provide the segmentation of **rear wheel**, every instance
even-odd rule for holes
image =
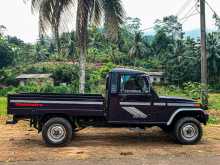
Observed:
[[[201,140],[203,132],[200,122],[197,119],[189,117],[185,117],[177,121],[174,128],[173,132],[174,136],[177,141],[178,142],[182,144],[190,145],[198,143]]]
[[[70,143],[73,135],[72,127],[69,121],[63,118],[58,118],[52,118],[47,121],[43,126],[42,131],[42,135],[43,139],[48,146],[62,146],[67,144]]]

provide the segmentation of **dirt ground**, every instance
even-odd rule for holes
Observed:
[[[6,118],[0,117],[0,162],[32,161],[74,160],[103,159],[122,159],[124,158],[135,159],[152,156],[160,156],[169,158],[185,156],[220,156],[220,125],[211,125],[204,127],[204,135],[202,141],[197,145],[185,146],[174,143],[172,139],[158,128],[153,128],[142,131],[137,131],[126,129],[121,129],[113,128],[115,129],[99,128],[88,128],[77,133],[71,144],[69,146],[61,148],[50,148],[46,147],[41,138],[41,134],[38,134],[35,129],[29,128],[28,123],[24,122],[20,122],[16,125],[10,126],[4,124]]]

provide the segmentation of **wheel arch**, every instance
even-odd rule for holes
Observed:
[[[62,113],[51,113],[53,114],[47,113],[49,114],[45,114],[39,117],[38,123],[39,127],[38,131],[40,131],[38,132],[42,131],[42,127],[44,124],[45,123],[52,118],[53,118],[57,117],[67,119],[65,120],[69,121],[72,126],[75,126],[74,122],[75,120],[74,116],[72,116]]]
[[[199,121],[200,122],[204,124],[208,123],[207,122],[206,115],[205,116],[205,111],[201,109],[197,108],[182,108],[178,109],[172,114],[167,123],[167,126],[171,126],[174,123],[181,118],[186,117],[193,117]]]

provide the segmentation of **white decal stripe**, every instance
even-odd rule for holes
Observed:
[[[182,103],[168,103],[168,106],[181,106],[190,107],[194,107],[195,105],[196,104],[192,104]]]
[[[10,100],[11,103],[35,103],[50,104],[73,104],[88,105],[103,105],[103,102],[94,102],[88,101],[90,102],[82,101],[58,101],[42,100]]]
[[[134,107],[122,107],[122,108],[132,115],[134,118],[147,118],[147,115],[142,112],[136,108]]]
[[[139,102],[120,102],[120,105],[126,105],[130,106],[128,105],[133,106],[138,105],[136,106],[141,105],[146,106],[146,105],[150,106],[152,104],[148,102],[147,103]]]
[[[143,117],[139,114],[141,113],[137,113],[139,112],[134,109],[131,109],[134,107],[127,107],[128,110],[134,114],[135,114],[136,118],[141,118]]]
[[[140,116],[136,113],[130,109],[126,108],[123,109],[125,110],[133,116],[133,118],[140,118]]]
[[[166,106],[166,103],[154,103],[155,106]]]
[[[134,107],[131,107],[129,108],[138,114],[143,118],[146,118],[148,116],[141,111]]]

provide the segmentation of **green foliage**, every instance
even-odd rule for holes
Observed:
[[[192,99],[198,99],[200,98],[201,84],[199,83],[195,83],[189,82],[184,84],[183,88],[179,88],[179,87],[173,85],[165,86],[155,86],[155,88],[159,95],[173,96],[177,96],[186,97]]]
[[[209,109],[220,110],[220,97],[219,93],[211,93],[213,94],[209,95]]]
[[[219,118],[214,116],[210,116],[208,122],[210,124],[219,124],[220,123],[220,119]]]
[[[154,88],[158,94],[158,95],[169,96],[174,96],[189,97],[185,94],[187,93],[182,91],[184,90],[173,85],[169,85],[171,86],[154,86]]]
[[[77,67],[74,65],[66,65],[60,66],[58,65],[52,73],[53,74],[52,77],[54,79],[55,85],[62,83],[65,83],[70,84],[74,81],[77,81],[79,79],[78,76],[78,71],[79,73],[78,67]]]
[[[1,68],[6,67],[12,64],[13,60],[13,51],[10,47],[6,40],[4,39],[0,36],[0,60],[1,58],[0,63],[0,69],[3,69]]]
[[[107,64],[99,68],[93,69],[94,68],[90,68],[87,72],[88,73],[87,76],[86,91],[90,93],[104,93],[105,89],[105,84],[106,84],[105,82],[107,73],[112,70],[115,66],[115,65],[111,63],[107,63]]]
[[[7,99],[4,97],[0,97],[0,115],[5,115],[7,110]]]
[[[186,95],[189,96],[194,99],[199,99],[201,94],[201,84],[199,83],[187,82],[189,83],[185,83],[183,87],[183,90]]]

